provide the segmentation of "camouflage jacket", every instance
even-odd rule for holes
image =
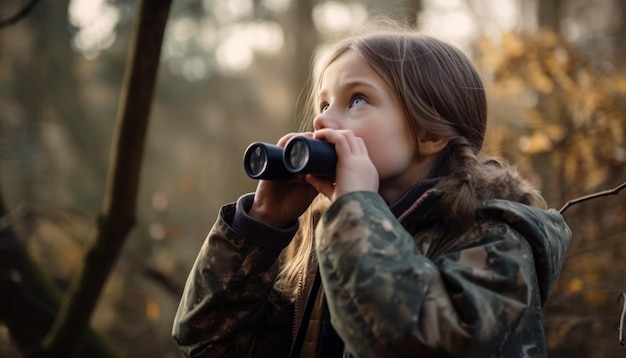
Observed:
[[[562,217],[554,210],[545,211],[504,200],[490,200],[477,210],[475,223],[461,234],[451,236],[439,217],[433,216],[441,194],[433,188],[403,211],[393,212],[378,194],[369,192],[350,193],[338,199],[325,214],[316,230],[316,248],[324,290],[334,326],[350,352],[357,357],[446,356],[469,357],[546,357],[547,353],[541,308],[564,261],[571,234]],[[185,355],[208,357],[287,357],[291,343],[293,307],[273,289],[279,252],[287,245],[295,227],[285,230],[270,241],[266,236],[272,229],[260,226],[248,232],[235,232],[230,225],[234,219],[235,205],[222,207],[219,218],[204,244],[192,269],[175,320],[173,334]],[[236,206],[245,207],[244,199],[240,199]]]

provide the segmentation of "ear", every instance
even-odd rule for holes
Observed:
[[[440,137],[435,136],[429,133],[420,131],[417,142],[417,149],[419,154],[426,156],[434,155],[442,151],[447,145],[449,140],[448,138]]]

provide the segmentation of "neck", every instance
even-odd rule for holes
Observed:
[[[380,181],[379,188],[379,193],[388,205],[391,206],[397,202],[403,194],[417,183],[426,180],[431,171],[433,159],[429,157],[425,158],[421,158],[417,157],[415,165],[400,175]]]
[[[379,193],[384,200],[388,206],[392,206],[402,195],[402,194],[406,192],[410,186],[403,186],[393,185],[393,183],[385,183],[381,182],[380,184]]]

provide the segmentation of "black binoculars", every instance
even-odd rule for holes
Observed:
[[[244,154],[244,168],[247,175],[253,179],[276,180],[285,180],[300,174],[311,174],[317,176],[333,178],[335,174],[337,155],[333,144],[326,142],[302,136],[296,136],[289,141],[284,148],[263,142],[255,142],[249,145]]]

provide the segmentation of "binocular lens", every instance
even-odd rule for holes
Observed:
[[[292,173],[288,172],[283,163],[283,148],[263,142],[253,142],[246,150],[244,157],[244,168],[248,176],[254,179],[281,180],[292,177]]]
[[[248,163],[249,168],[250,172],[254,175],[258,175],[264,171],[267,165],[267,154],[262,146],[256,146],[251,152]]]
[[[244,168],[248,176],[254,179],[273,180],[287,180],[295,175],[310,174],[317,176],[330,177],[334,176],[337,160],[334,144],[301,136],[293,137],[284,147],[261,142],[255,142],[248,146],[244,155]]]
[[[292,173],[297,175],[306,174],[311,174],[315,176],[329,177],[333,177],[336,169],[337,157],[335,149],[333,144],[323,141],[310,138],[303,136],[296,136],[287,143],[284,149],[284,164],[287,170]]]
[[[309,161],[309,147],[306,142],[302,141],[296,141],[290,148],[290,149],[286,156],[287,166],[289,169],[295,172],[302,170],[306,165]]]

